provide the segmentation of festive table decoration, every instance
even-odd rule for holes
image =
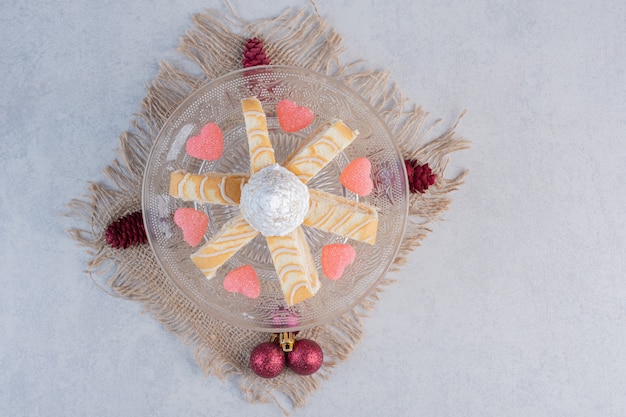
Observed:
[[[434,184],[437,178],[437,174],[433,173],[428,163],[421,165],[417,160],[406,160],[405,163],[407,174],[410,190],[413,193],[424,193],[428,188]]]
[[[311,375],[317,372],[323,364],[324,358],[323,350],[315,341],[308,339],[296,339],[297,332],[283,332],[279,334],[272,334],[270,341],[259,344],[252,351],[250,357],[250,367],[254,373],[263,378],[274,378],[278,376],[287,368],[299,375],[304,376]]]
[[[271,64],[271,60],[266,54],[264,46],[263,41],[255,37],[248,40],[245,44],[243,52],[242,66],[245,68],[261,65],[267,65]]]
[[[112,248],[119,249],[125,249],[131,246],[147,243],[147,237],[144,225],[141,210],[127,215],[126,215],[116,220],[109,225],[105,232],[105,237],[106,241]]]
[[[290,407],[304,406],[308,396],[330,375],[337,362],[347,360],[363,335],[363,319],[374,307],[382,289],[391,281],[385,278],[354,308],[330,323],[292,333],[280,333],[268,342],[268,334],[235,327],[208,315],[182,295],[160,268],[150,247],[145,242],[141,211],[141,189],[145,165],[154,140],[166,120],[183,100],[207,82],[242,67],[270,64],[299,66],[328,75],[342,82],[359,94],[376,110],[387,125],[405,159],[411,194],[408,228],[392,269],[397,269],[432,229],[431,223],[439,219],[451,202],[449,194],[463,183],[465,172],[451,178],[444,176],[449,153],[469,147],[455,132],[456,125],[437,138],[428,136],[434,123],[427,123],[427,114],[419,107],[410,105],[385,72],[370,70],[365,64],[353,65],[341,62],[341,38],[318,14],[308,9],[286,11],[275,18],[249,22],[211,10],[194,16],[194,26],[183,38],[180,46],[181,62],[165,62],[148,89],[141,111],[129,130],[121,135],[121,156],[104,170],[109,184],[90,184],[87,198],[71,201],[72,213],[87,225],[69,232],[90,253],[89,274],[106,276],[108,286],[119,296],[140,302],[167,330],[179,335],[184,342],[194,347],[197,361],[206,374],[237,379],[244,397],[250,401],[275,401],[286,414]],[[340,282],[344,267],[356,261],[347,247],[327,249],[325,271]],[[372,174],[358,167],[347,182],[359,192],[368,193],[371,187],[383,189],[390,179],[380,173]],[[224,285],[249,297],[257,296],[254,272],[245,267],[232,275]],[[211,126],[190,144],[191,152],[207,160],[219,158],[222,150],[208,154],[198,151],[195,141],[219,144],[221,132]],[[289,102],[282,111],[291,124],[288,129],[300,128],[310,116],[294,102],[296,108]],[[278,309],[273,318],[277,327],[298,327],[298,319],[288,311]],[[196,65],[200,71],[186,71],[190,63]],[[286,404],[278,398],[288,398],[291,404]],[[338,264],[331,266],[328,256]]]
[[[279,376],[284,370],[286,365],[285,354],[281,346],[273,342],[265,342],[256,346],[252,351],[250,355],[250,367],[254,373],[263,378],[273,378]]]
[[[298,341],[295,341],[292,350],[287,353],[286,364],[292,371],[300,375],[311,375],[318,371],[322,365],[323,361],[323,352],[320,346],[315,341],[308,339],[303,339]]]

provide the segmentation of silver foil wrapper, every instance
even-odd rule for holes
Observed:
[[[307,186],[300,181],[294,174],[278,164],[274,164],[263,169],[254,174],[243,188],[240,201],[240,208],[243,216],[251,226],[265,236],[284,236],[301,225],[309,209],[309,194]]]

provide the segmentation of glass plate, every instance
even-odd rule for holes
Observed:
[[[178,289],[201,310],[216,318],[238,327],[270,332],[297,330],[326,323],[355,306],[384,275],[395,258],[404,234],[408,209],[408,187],[403,159],[383,121],[365,101],[344,85],[325,76],[301,68],[281,66],[263,66],[235,71],[210,82],[189,97],[175,110],[164,125],[155,141],[146,166],[142,194],[142,206],[149,242],[161,267]],[[371,245],[343,238],[311,228],[303,227],[320,276],[321,288],[314,297],[292,307],[287,307],[264,237],[259,235],[222,266],[215,277],[208,281],[192,262],[190,256],[201,244],[192,249],[183,239],[182,233],[173,220],[173,214],[178,207],[193,207],[206,213],[210,218],[205,240],[210,239],[222,225],[240,212],[238,207],[184,202],[168,195],[170,172],[180,169],[195,173],[212,171],[225,173],[250,172],[246,132],[240,99],[254,95],[260,100],[267,115],[267,123],[277,162],[282,162],[316,127],[333,118],[340,119],[359,134],[355,141],[310,181],[307,186],[374,205],[380,213],[376,244]],[[224,149],[222,157],[216,161],[202,161],[188,155],[185,150],[185,142],[209,122],[218,123],[224,134]],[[371,161],[374,190],[368,197],[359,197],[344,188],[339,181],[339,175],[348,163],[358,157],[366,157]],[[336,282],[324,277],[320,263],[321,249],[325,244],[346,242],[356,249],[356,259]],[[276,104],[285,97],[313,110],[316,117],[310,126],[300,132],[286,133],[281,130],[276,117]],[[237,293],[230,293],[223,288],[223,278],[230,270],[248,264],[256,270],[261,283],[261,295],[254,300]]]

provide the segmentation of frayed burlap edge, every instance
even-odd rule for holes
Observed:
[[[108,286],[115,295],[140,302],[169,331],[173,332],[195,348],[195,357],[206,374],[222,378],[237,376],[241,389],[248,401],[275,401],[286,415],[290,407],[302,407],[310,394],[320,386],[321,381],[329,377],[335,364],[347,359],[362,337],[363,329],[362,318],[375,306],[383,287],[392,281],[385,277],[358,306],[330,324],[306,330],[302,336],[314,339],[323,347],[325,354],[324,366],[317,374],[304,378],[287,371],[273,380],[260,379],[250,371],[247,363],[249,353],[254,346],[267,338],[267,334],[232,327],[201,312],[177,291],[160,269],[148,245],[117,251],[105,244],[104,231],[112,221],[124,215],[141,209],[141,185],[144,168],[153,140],[173,110],[191,93],[210,80],[240,68],[244,42],[250,37],[257,36],[265,40],[267,52],[274,64],[299,66],[323,73],[342,81],[368,100],[386,122],[406,159],[413,158],[430,165],[438,176],[435,184],[424,194],[411,195],[410,216],[405,237],[393,268],[397,269],[430,231],[429,224],[438,219],[451,203],[449,194],[463,183],[466,171],[450,179],[444,176],[450,152],[468,148],[468,142],[458,137],[455,131],[456,125],[439,137],[431,138],[431,130],[437,123],[427,123],[427,114],[419,107],[410,105],[401,93],[389,80],[389,73],[364,69],[364,63],[340,64],[339,57],[342,51],[341,37],[315,11],[290,9],[275,18],[246,22],[236,16],[209,10],[193,17],[194,27],[183,37],[179,48],[184,59],[175,63],[162,63],[158,75],[149,87],[140,112],[135,118],[130,129],[120,136],[120,156],[104,170],[108,184],[90,184],[86,198],[70,201],[70,216],[83,221],[88,227],[69,229],[69,234],[86,248],[91,258],[87,266],[88,275],[106,277]]]

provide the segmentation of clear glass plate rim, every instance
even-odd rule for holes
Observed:
[[[371,104],[343,82],[327,75],[304,68],[295,66],[277,65],[266,65],[240,69],[233,71],[211,80],[201,86],[186,97],[170,115],[163,124],[152,144],[146,164],[142,184],[142,208],[144,224],[148,224],[149,220],[146,208],[150,176],[148,175],[150,166],[163,135],[171,126],[174,120],[181,116],[185,109],[207,91],[229,77],[234,77],[238,74],[244,75],[250,71],[273,70],[303,73],[322,81],[333,83],[337,87],[345,94],[359,100],[360,104],[364,107],[377,119],[377,123],[384,131],[390,140],[396,154],[402,159],[401,152],[387,124]],[[330,322],[338,318],[347,312],[353,309],[369,296],[389,270],[397,258],[405,236],[408,219],[409,201],[408,182],[406,178],[406,170],[404,164],[400,164],[403,177],[403,185],[405,198],[401,209],[403,213],[400,226],[399,242],[390,256],[391,260],[382,273],[372,283],[368,290],[345,305],[343,309],[338,309],[324,317],[324,323],[312,323],[302,326],[279,328],[261,328],[253,323],[242,321],[238,322],[236,326],[242,328],[258,331],[265,331],[269,332],[301,330]],[[160,257],[156,255],[154,238],[148,233],[149,245],[158,264],[164,274],[187,300],[196,305],[179,286],[177,282],[168,275]],[[223,321],[223,317],[216,317],[205,310],[200,309],[215,319]]]

